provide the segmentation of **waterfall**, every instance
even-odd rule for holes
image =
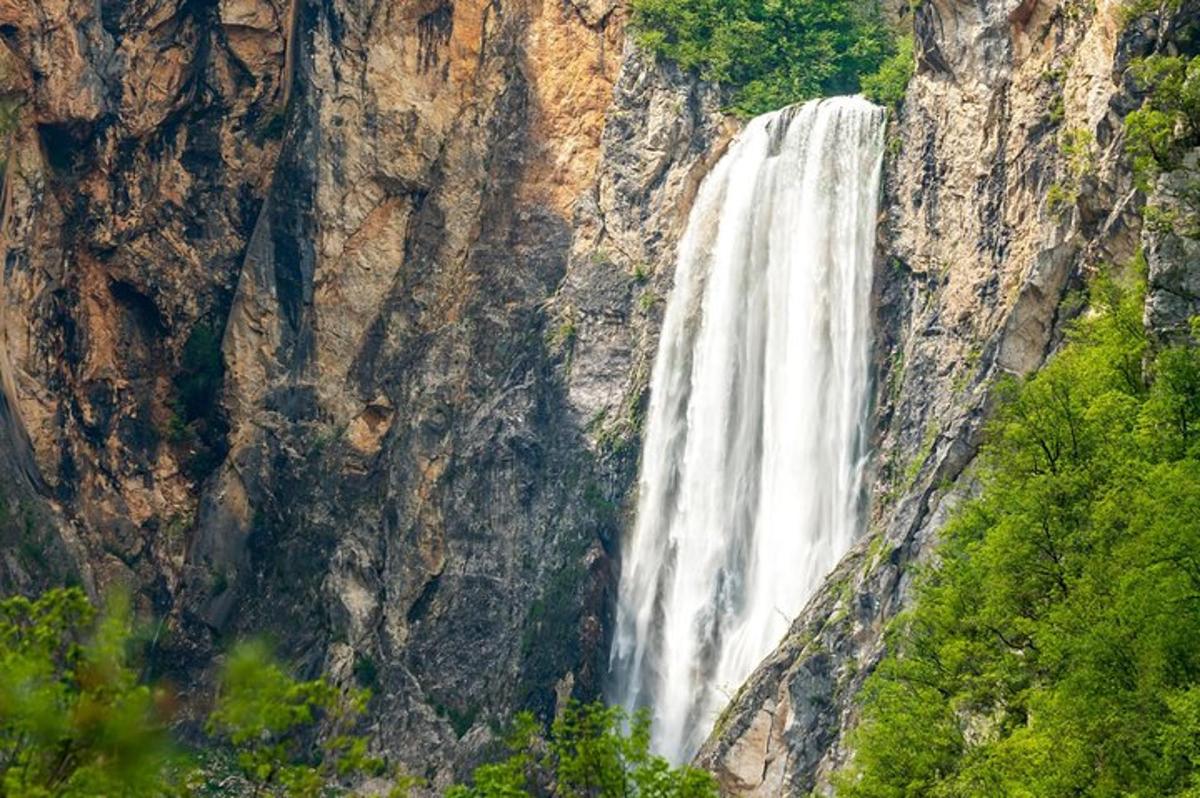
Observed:
[[[652,379],[636,524],[624,547],[612,660],[614,700],[628,707],[653,707],[653,747],[676,763],[692,757],[709,732],[717,714],[760,661],[779,643],[795,615],[854,540],[860,512],[870,336],[869,302],[885,112],[859,97],[815,101],[756,118],[747,126],[702,185],[679,249],[674,289],[668,304]]]

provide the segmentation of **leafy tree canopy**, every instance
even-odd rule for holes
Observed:
[[[1200,794],[1200,508],[1200,352],[1189,347],[1167,349],[1152,356],[1142,326],[1142,289],[1122,290],[1109,279],[1093,285],[1093,314],[1076,326],[1065,348],[1028,382],[1010,385],[981,454],[980,496],[962,506],[944,532],[938,564],[920,578],[915,608],[891,628],[888,656],[868,682],[862,722],[853,740],[855,760],[839,780],[839,795],[863,798],[914,796],[1163,796]]]
[[[887,74],[866,85],[888,90],[887,102],[902,94],[911,70],[912,51],[897,44],[877,1],[863,3],[852,0],[632,0],[633,20],[641,46],[688,69],[697,69],[704,78],[735,89],[732,111],[744,115],[757,114],[815,97],[859,92],[862,75],[871,75],[887,65]],[[903,59],[903,64],[888,61],[893,56]]]
[[[665,760],[649,753],[650,727],[648,714],[639,713],[630,720],[621,709],[571,703],[555,721],[545,736],[533,716],[527,713],[519,715],[509,735],[510,758],[498,764],[481,767],[474,773],[472,785],[452,788],[446,798],[682,798],[718,798],[714,779],[707,772],[689,767],[672,768]]]

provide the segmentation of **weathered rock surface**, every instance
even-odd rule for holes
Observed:
[[[0,290],[0,588],[26,590],[74,576],[96,593],[124,584],[171,626],[157,653],[165,666],[203,686],[207,664],[231,635],[267,632],[307,667],[372,685],[374,735],[400,761],[440,785],[488,750],[494,722],[525,706],[549,713],[563,697],[598,695],[606,664],[616,541],[629,513],[646,388],[675,247],[698,183],[734,133],[716,90],[643,57],[627,43],[620,0],[132,0],[0,0],[0,98],[21,97],[2,193],[4,269]],[[877,347],[871,528],[729,708],[700,757],[732,795],[806,795],[843,760],[857,689],[883,653],[882,628],[907,602],[909,566],[926,557],[948,510],[965,491],[994,376],[1037,369],[1075,306],[1061,301],[1091,268],[1129,260],[1139,241],[1138,196],[1120,159],[1120,117],[1135,101],[1125,67],[1197,11],[1188,4],[1172,19],[1142,18],[1122,34],[1115,0],[925,1],[915,9],[920,69],[891,132],[876,285]],[[1167,233],[1146,231],[1151,326],[1173,336],[1198,309],[1191,245]],[[1165,177],[1158,200],[1187,188]]]
[[[5,95],[20,97],[17,126],[11,137],[3,192],[5,267],[0,307],[7,437],[22,477],[14,492],[34,488],[41,498],[7,496],[23,513],[57,515],[49,533],[66,541],[74,555],[69,565],[91,588],[119,582],[137,586],[148,603],[163,613],[177,587],[186,529],[203,460],[221,456],[221,413],[196,412],[197,431],[171,435],[179,392],[172,380],[191,332],[222,324],[279,144],[259,127],[279,103],[287,37],[283,25],[286,9],[261,0],[254,13],[227,21],[217,3],[147,2],[120,4],[59,0],[0,4]],[[14,561],[4,581],[26,582],[29,569]]]
[[[1200,153],[1190,153],[1179,169],[1161,176],[1148,204],[1155,212],[1158,222],[1147,224],[1143,232],[1144,251],[1147,264],[1147,291],[1145,321],[1148,328],[1157,332],[1160,338],[1170,341],[1186,340],[1194,335],[1191,320],[1200,314],[1200,271],[1195,267],[1200,260],[1200,242],[1194,237],[1196,220],[1195,193],[1197,173],[1200,169]]]
[[[6,507],[0,577],[6,589],[29,589],[73,570],[94,593],[126,584],[145,608],[170,619],[157,653],[165,665],[203,685],[206,664],[231,635],[266,632],[309,668],[372,684],[375,737],[404,764],[440,784],[487,748],[495,724],[525,706],[548,712],[565,695],[596,696],[606,664],[611,559],[635,470],[641,412],[661,305],[691,194],[731,132],[715,92],[627,47],[623,5],[613,0],[401,0],[321,3],[304,0],[140,0],[128,3],[54,2],[0,2],[6,92],[23,97],[4,186],[5,273],[0,293],[2,461]]]
[[[1067,298],[1087,274],[1104,264],[1127,264],[1139,245],[1140,201],[1120,152],[1122,114],[1133,107],[1124,73],[1130,58],[1149,53],[1172,20],[1144,19],[1123,35],[1117,3],[1036,2],[967,4],[929,0],[915,9],[919,67],[901,112],[892,125],[876,283],[877,354],[870,529],[793,625],[788,637],[747,683],[722,717],[697,761],[717,774],[727,794],[750,796],[806,795],[827,790],[829,775],[847,757],[844,736],[855,720],[857,692],[884,652],[883,629],[909,600],[911,566],[928,557],[949,509],[971,488],[968,468],[978,445],[995,376],[1035,371],[1061,339],[1061,326],[1079,306]],[[1163,270],[1162,286],[1186,272]]]

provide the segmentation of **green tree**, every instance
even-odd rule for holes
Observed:
[[[876,2],[862,3],[844,0],[632,0],[633,22],[640,45],[689,69],[698,70],[702,77],[735,89],[732,110],[743,115],[753,115],[813,97],[857,92],[861,77],[878,71],[892,55],[911,63],[911,49],[904,55]],[[905,70],[902,64],[889,62],[887,74],[871,83],[876,91],[887,90],[889,99],[895,97]]]
[[[912,35],[905,35],[896,39],[894,54],[883,61],[875,73],[864,75],[861,80],[861,90],[865,97],[873,102],[886,107],[897,107],[903,100],[915,68],[914,49],[914,40]]]
[[[301,798],[350,793],[336,786],[348,780],[385,773],[385,762],[368,755],[366,738],[353,734],[354,726],[365,709],[370,693],[366,689],[343,690],[324,677],[302,682],[291,675],[271,655],[269,649],[261,642],[246,642],[234,648],[224,665],[217,705],[208,721],[208,730],[215,740],[228,744],[236,753],[237,766],[253,788],[253,794]],[[398,777],[396,794],[404,793],[410,781]]]
[[[470,786],[456,786],[447,793],[447,798],[609,798],[717,798],[716,783],[708,773],[691,767],[672,768],[665,760],[649,753],[650,725],[647,713],[638,713],[630,720],[621,708],[571,703],[553,723],[545,736],[534,717],[526,712],[517,718],[508,739],[511,756],[505,761],[476,769]]]
[[[15,797],[123,795],[128,797],[171,794],[171,774],[178,760],[166,728],[170,696],[140,683],[138,672],[131,666],[133,651],[132,623],[128,600],[118,594],[103,613],[97,613],[80,589],[56,589],[35,600],[17,597],[0,601],[0,795]]]
[[[1200,438],[1200,354],[1191,346],[1152,352],[1142,329],[1142,287],[1123,291],[1111,280],[1098,280],[1092,290],[1093,312],[1073,329],[1068,345],[1039,373],[1022,384],[1010,383],[980,454],[980,495],[955,512],[938,550],[938,564],[919,576],[915,608],[892,625],[888,639],[889,654],[867,683],[861,724],[853,736],[854,761],[837,780],[839,795],[863,798],[902,796],[1152,796],[1193,795],[1200,786]]]

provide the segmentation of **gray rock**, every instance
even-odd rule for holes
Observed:
[[[1145,324],[1162,341],[1185,341],[1193,338],[1192,319],[1200,314],[1200,242],[1193,235],[1196,227],[1197,171],[1198,153],[1190,153],[1178,170],[1161,176],[1148,203],[1161,221],[1157,224],[1148,224],[1143,232],[1144,251],[1148,268]]]

